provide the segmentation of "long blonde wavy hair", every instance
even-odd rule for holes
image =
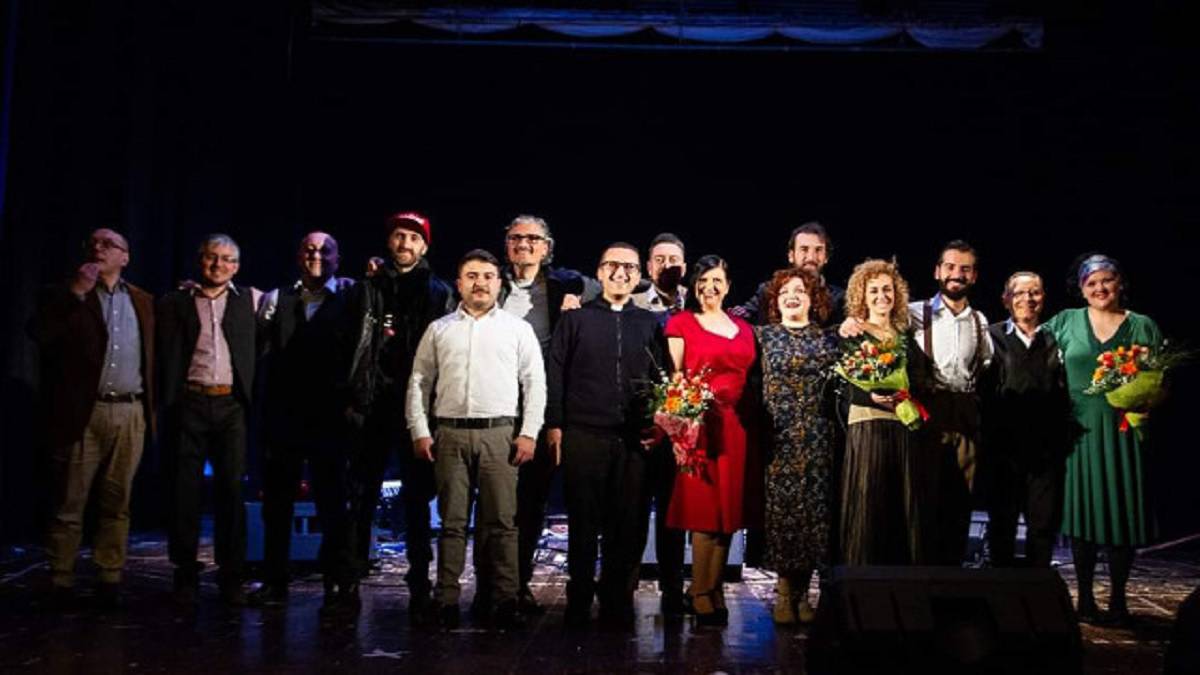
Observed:
[[[869,315],[866,299],[866,287],[869,280],[881,275],[887,275],[892,279],[894,288],[894,303],[890,320],[893,328],[901,332],[907,329],[909,324],[909,314],[908,310],[909,296],[908,284],[898,271],[898,267],[894,260],[868,259],[857,265],[853,271],[847,285],[845,304],[846,317],[855,317],[865,320]]]

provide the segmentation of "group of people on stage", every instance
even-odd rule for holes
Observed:
[[[197,560],[205,460],[212,462],[217,580],[225,604],[285,604],[293,505],[306,461],[322,534],[323,616],[353,616],[358,612],[381,484],[394,454],[402,483],[410,617],[417,623],[456,627],[469,522],[474,509],[475,617],[507,629],[544,610],[529,588],[552,478],[561,464],[569,525],[567,624],[587,625],[597,598],[602,621],[629,623],[652,510],[663,614],[694,613],[697,625],[723,625],[729,620],[722,580],[734,532],[749,527],[761,537],[763,565],[778,574],[773,617],[780,625],[813,620],[808,591],[814,571],[830,565],[961,565],[973,504],[987,504],[992,564],[1014,565],[1018,516],[1025,514],[1027,564],[1049,567],[1057,533],[1070,536],[1079,584],[1078,615],[1090,622],[1128,622],[1125,588],[1136,547],[1152,537],[1141,436],[1118,431],[1118,412],[1085,390],[1102,351],[1133,343],[1155,348],[1163,342],[1154,321],[1125,307],[1126,280],[1117,261],[1097,253],[1079,260],[1074,284],[1085,305],[1044,320],[1046,286],[1036,272],[1016,271],[1005,283],[1006,321],[990,324],[968,298],[979,274],[976,250],[961,240],[942,247],[933,269],[939,292],[914,301],[895,262],[871,258],[856,266],[844,290],[822,276],[833,246],[823,225],[806,222],[787,236],[787,262],[743,306],[728,306],[731,267],[715,254],[688,263],[683,240],[663,232],[646,249],[616,241],[599,252],[594,276],[551,266],[555,242],[546,220],[522,214],[504,229],[504,261],[479,248],[461,257],[451,285],[435,274],[426,257],[433,235],[427,217],[408,211],[385,219],[386,251],[358,282],[336,276],[340,252],[333,236],[313,231],[299,243],[299,280],[266,293],[235,284],[241,253],[231,237],[211,234],[198,247],[199,278],[154,299],[122,276],[131,254],[126,238],[108,228],[93,231],[75,277],[46,290],[29,328],[42,351],[45,439],[57,466],[56,503],[47,546],[54,597],[70,601],[88,497],[97,501],[97,599],[117,605],[128,536],[130,488],[148,435],[161,438],[168,485],[169,551],[177,603],[195,606],[202,566]],[[649,388],[662,371],[706,372],[714,396],[699,437],[700,471],[678,471],[671,440],[653,422]],[[246,530],[242,486],[251,403],[263,411],[264,582],[247,596],[243,588]],[[833,375],[843,350],[864,340],[897,343],[904,356],[912,391],[863,391]],[[1098,547],[1106,546],[1113,593],[1104,613],[1091,592]],[[895,411],[906,398],[920,399],[929,419],[914,431]],[[430,504],[436,495],[441,524],[434,581]],[[692,534],[692,582],[684,592],[685,531]]]

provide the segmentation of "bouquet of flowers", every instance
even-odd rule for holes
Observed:
[[[1146,423],[1150,409],[1162,401],[1166,393],[1163,383],[1163,377],[1166,369],[1182,360],[1183,355],[1172,353],[1153,353],[1147,346],[1132,344],[1128,347],[1119,346],[1115,349],[1104,352],[1097,357],[1098,366],[1093,373],[1091,384],[1083,390],[1085,394],[1098,395],[1103,394],[1109,404],[1119,411],[1121,418],[1119,430],[1126,433],[1130,428],[1138,430]]]
[[[897,403],[895,413],[902,423],[910,429],[918,429],[929,417],[928,411],[908,392],[910,386],[906,368],[906,356],[903,344],[896,340],[878,341],[868,335],[857,344],[848,343],[834,368],[835,372],[853,385],[867,392],[894,393]]]
[[[660,371],[660,380],[652,386],[651,407],[654,423],[666,433],[672,442],[675,458],[681,472],[688,474],[698,474],[704,465],[705,457],[697,448],[703,417],[714,397],[709,381],[709,372],[706,367],[694,372],[678,371],[669,376]]]

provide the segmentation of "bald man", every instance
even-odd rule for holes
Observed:
[[[347,295],[353,280],[335,277],[340,260],[338,242],[327,233],[316,231],[304,236],[295,255],[301,278],[291,285],[268,292],[259,306],[259,317],[264,333],[263,371],[266,375],[264,403],[263,517],[265,536],[263,585],[248,596],[252,605],[282,605],[288,598],[288,562],[295,499],[306,461],[322,536],[318,563],[324,578],[326,593],[326,613],[330,610],[343,576],[338,561],[346,530],[344,479],[346,469],[344,415],[333,394],[338,377],[337,332],[344,320]]]
[[[154,304],[151,295],[123,279],[123,271],[130,261],[129,244],[123,236],[109,228],[96,229],[83,244],[84,261],[69,281],[46,289],[28,329],[41,353],[45,443],[50,449],[56,469],[55,514],[46,540],[54,599],[69,603],[73,597],[75,562],[82,534],[84,513],[94,486],[98,520],[93,557],[99,569],[96,597],[103,608],[119,605],[119,586],[127,552],[130,489],[143,451],[147,429],[153,427]]]

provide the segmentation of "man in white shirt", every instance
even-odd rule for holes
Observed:
[[[919,558],[930,564],[959,566],[965,550],[974,493],[976,468],[978,460],[980,425],[977,379],[992,358],[992,345],[987,332],[988,321],[983,314],[970,306],[968,296],[977,279],[977,255],[972,246],[961,240],[953,240],[943,247],[933,274],[939,285],[939,293],[927,300],[911,302],[909,307],[915,342],[925,354],[932,372],[932,391],[924,396],[931,417],[920,432],[922,445],[931,461],[930,466],[918,469],[928,481],[930,509],[924,509],[931,522],[923,530],[938,538],[924,543]]]
[[[537,436],[543,424],[546,401],[545,373],[540,344],[530,324],[496,306],[501,284],[500,262],[486,250],[469,251],[458,265],[457,288],[462,299],[457,310],[430,324],[418,344],[407,391],[406,414],[416,459],[433,462],[442,528],[438,543],[437,576],[432,616],[446,628],[456,627],[459,620],[460,577],[463,572],[472,487],[479,488],[475,544],[487,548],[478,559],[487,561],[492,596],[496,604],[495,625],[500,628],[518,627],[522,620],[517,611],[518,576],[516,510],[517,467],[533,458]],[[513,428],[521,411],[521,429]]]

